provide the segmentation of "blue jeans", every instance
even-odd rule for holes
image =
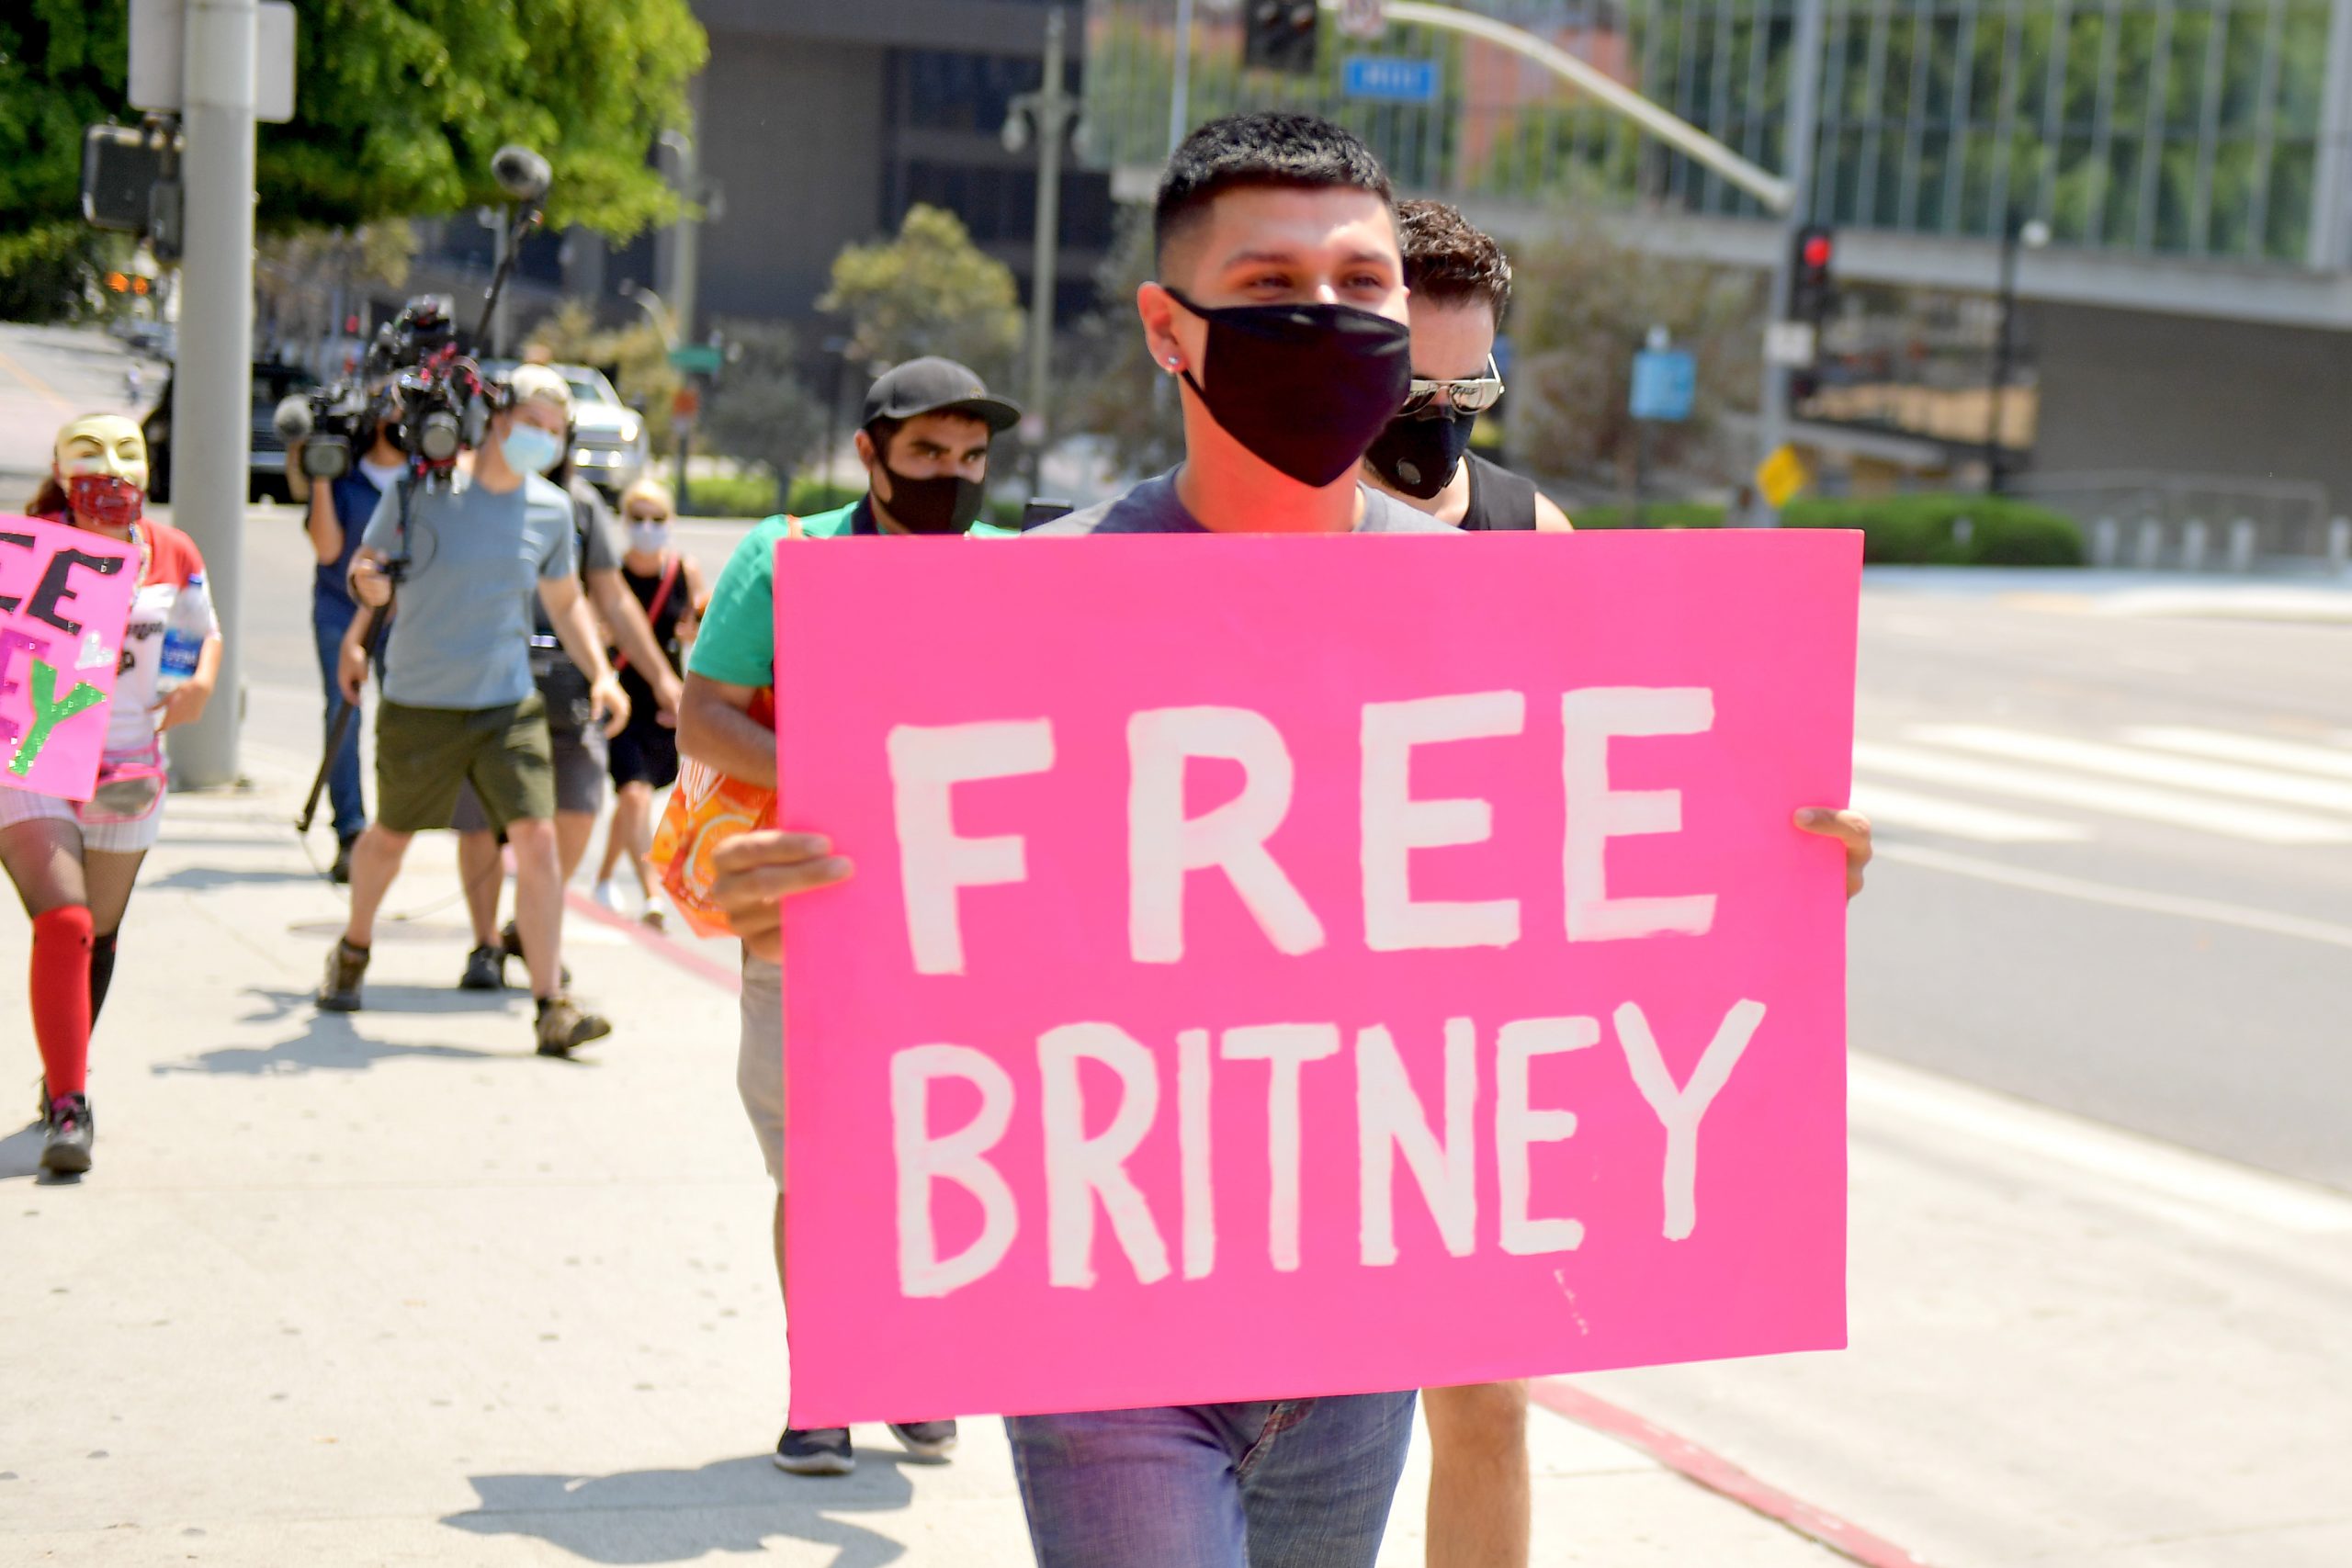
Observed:
[[[1410,1439],[1415,1393],[1398,1393],[1007,1417],[1015,1468],[1039,1568],[1373,1568]]]
[[[327,776],[337,839],[346,841],[365,829],[368,820],[364,802],[360,752],[360,726],[356,717],[345,728],[343,743],[334,755]],[[344,705],[337,682],[341,643],[356,614],[353,607],[323,597],[315,597],[313,619],[317,650],[327,699],[324,735],[330,738]]]

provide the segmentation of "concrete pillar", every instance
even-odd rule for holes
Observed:
[[[2120,549],[2120,529],[2116,519],[2102,516],[2094,523],[2091,533],[2091,557],[2093,565],[2101,568],[2110,568],[2117,564]]]
[[[2352,570],[2352,519],[2338,517],[2330,523],[2327,533],[2327,559],[2339,571]]]
[[[2250,519],[2240,518],[2233,521],[2230,527],[2227,548],[2229,569],[2233,572],[2243,573],[2252,570],[2256,547],[2256,526]]]
[[[2202,571],[2206,566],[2209,543],[2209,531],[2204,520],[2192,518],[2186,523],[2184,529],[2181,563],[2184,569],[2190,571]]]
[[[2164,529],[2160,521],[2154,518],[2145,518],[2141,521],[2135,542],[2135,565],[2142,570],[2152,570],[2157,567],[2162,547]]]
[[[225,640],[215,694],[201,722],[172,731],[167,739],[175,775],[184,787],[232,784],[238,778],[237,734],[243,708],[242,553],[251,444],[251,367],[253,348],[257,0],[188,0],[185,27],[185,247],[172,429],[173,495],[175,524],[191,536],[207,561],[207,584]]]

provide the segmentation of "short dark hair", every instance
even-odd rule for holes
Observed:
[[[1207,122],[1193,131],[1174,152],[1159,186],[1154,213],[1155,255],[1164,260],[1170,243],[1199,221],[1217,197],[1231,189],[1258,186],[1358,189],[1375,195],[1394,210],[1394,191],[1387,174],[1367,146],[1349,130],[1316,116],[1283,112],[1253,112],[1227,116]]]
[[[1495,239],[1469,223],[1456,208],[1437,200],[1417,199],[1400,204],[1396,214],[1407,285],[1417,296],[1443,305],[1483,301],[1490,307],[1498,328],[1501,324],[1510,299],[1512,274],[1508,260]]]
[[[892,441],[907,422],[903,419],[883,416],[870,421],[864,427],[874,446],[878,457],[887,457]]]

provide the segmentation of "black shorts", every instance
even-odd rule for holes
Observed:
[[[641,782],[658,790],[674,784],[680,768],[675,730],[656,722],[648,711],[641,716],[634,711],[629,724],[608,742],[608,772],[615,787]]]

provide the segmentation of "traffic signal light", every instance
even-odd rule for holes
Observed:
[[[1311,74],[1316,69],[1319,14],[1316,0],[1246,0],[1244,14],[1245,33],[1244,65],[1295,74]]]
[[[1794,238],[1792,258],[1792,286],[1789,319],[1820,327],[1833,310],[1837,293],[1834,274],[1836,242],[1834,231],[1823,225],[1807,225],[1799,229]]]

